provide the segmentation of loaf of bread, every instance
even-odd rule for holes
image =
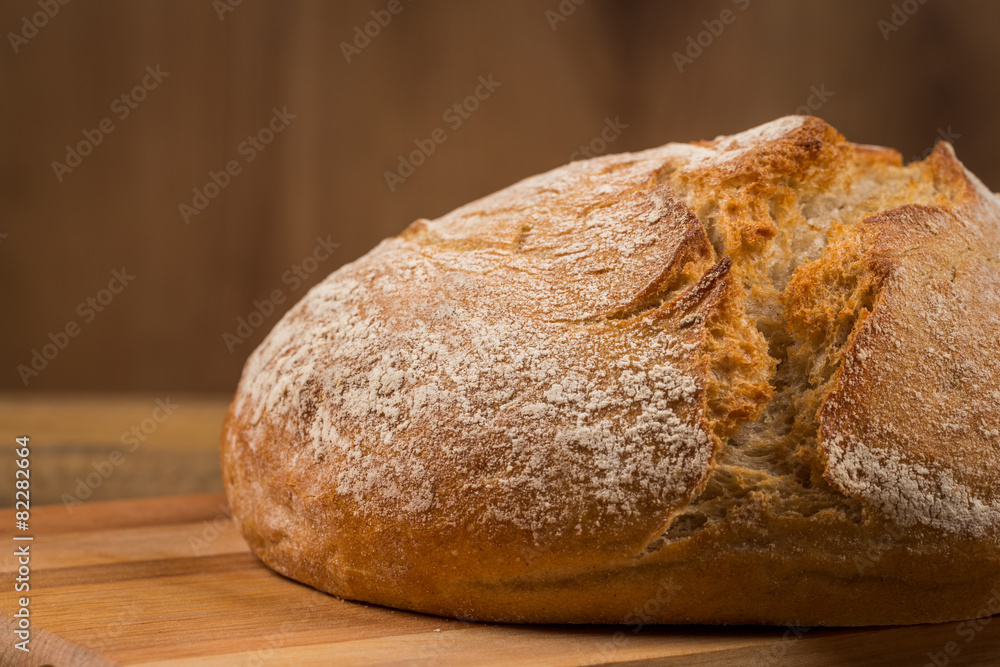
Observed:
[[[926,623],[968,618],[995,611],[1000,589],[1000,200],[958,162],[950,145],[940,142],[926,160],[904,165],[895,150],[849,143],[822,120],[794,115],[730,137],[580,161],[526,180],[432,221],[420,220],[328,277],[290,310],[248,360],[221,437],[224,481],[232,511],[249,545],[265,564],[289,577],[344,598],[459,618],[508,622],[853,625]]]

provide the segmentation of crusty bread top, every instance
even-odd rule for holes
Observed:
[[[308,497],[323,496],[346,530],[395,530],[402,516],[411,531],[433,530],[442,546],[474,541],[499,575],[517,566],[505,554],[528,549],[541,566],[585,568],[618,557],[643,553],[754,498],[779,513],[829,510],[997,540],[1000,533],[1000,298],[998,201],[941,144],[926,161],[903,167],[895,151],[852,145],[819,119],[790,116],[729,138],[580,161],[528,179],[433,221],[422,220],[330,276],[290,310],[248,361],[231,413],[251,449],[265,447],[273,475]]]
[[[1000,218],[995,199],[983,188],[982,198],[962,209],[907,206],[870,218],[860,239],[868,247],[873,278],[880,287],[871,315],[853,330],[841,369],[820,412],[820,442],[828,460],[828,479],[845,494],[862,499],[904,525],[919,523],[971,535],[995,534],[1000,521],[1000,273],[998,269]]]
[[[483,532],[491,525],[508,524],[541,544],[565,534],[591,537],[595,551],[636,547],[635,522],[644,523],[647,538],[663,528],[665,518],[692,498],[704,482],[716,444],[701,415],[704,368],[696,351],[703,345],[704,323],[723,294],[725,267],[709,272],[684,301],[669,309],[648,310],[644,304],[666,290],[693,283],[692,262],[710,268],[711,248],[699,223],[674,195],[654,182],[663,159],[654,153],[627,164],[606,160],[606,171],[584,164],[523,182],[487,200],[464,207],[435,222],[420,221],[318,286],[281,322],[248,364],[246,405],[271,421],[289,420],[290,435],[312,444],[295,456],[331,459],[316,472],[338,470],[337,478],[325,480],[358,516],[405,515],[412,524],[451,522]]]

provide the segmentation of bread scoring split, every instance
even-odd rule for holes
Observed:
[[[977,614],[990,583],[1000,583],[1000,272],[1000,202],[940,144],[926,160],[904,166],[895,150],[850,144],[821,120],[796,115],[733,136],[578,162],[529,179],[432,221],[421,220],[330,276],[290,310],[248,361],[223,434],[224,477],[232,508],[251,547],[268,565],[291,577],[341,596],[421,611],[488,620],[555,622],[619,622],[664,584],[675,593],[650,622],[837,624],[929,622]]]

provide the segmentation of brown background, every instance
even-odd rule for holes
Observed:
[[[308,279],[310,285],[418,217],[432,217],[531,174],[562,164],[581,145],[598,136],[607,117],[629,125],[608,148],[610,153],[731,133],[797,110],[817,87],[833,93],[817,112],[854,141],[895,146],[909,159],[931,147],[941,129],[951,132],[960,158],[994,190],[1000,189],[1000,128],[996,112],[1000,98],[1000,4],[988,2],[900,1],[915,13],[885,40],[877,22],[892,19],[893,3],[766,1],[675,3],[586,1],[553,30],[545,14],[560,2],[402,2],[404,9],[348,64],[339,45],[387,3],[245,1],[221,19],[210,1],[71,1],[14,54],[8,39],[1,45],[0,211],[0,389],[25,390],[16,369],[72,319],[82,330],[26,390],[232,391],[245,358],[280,315],[273,313],[248,341],[229,353],[221,337],[276,288],[287,296],[282,311],[305,293],[282,282],[282,274],[311,253],[319,235],[341,245]],[[390,193],[383,173],[439,126],[449,137],[406,182]],[[177,209],[230,159],[240,159],[244,170],[188,225]],[[107,116],[116,128],[60,183],[50,164]],[[123,267],[137,278],[90,324],[83,323],[76,305],[106,285],[112,270]],[[251,164],[243,163],[236,146],[266,124],[275,106],[297,116]],[[502,85],[454,132],[441,120],[444,110],[473,92],[482,74]],[[111,112],[110,104],[157,65],[170,75],[123,121]],[[728,7],[736,17],[681,74],[671,58]],[[9,0],[0,5],[2,32],[21,32],[22,17],[40,11],[34,0]]]

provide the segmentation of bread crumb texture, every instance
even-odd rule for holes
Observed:
[[[940,143],[927,159],[904,166],[895,150],[851,144],[820,119],[793,115],[734,136],[576,162],[524,181],[432,221],[422,220],[331,275],[288,312],[247,362],[224,438],[227,486],[241,521],[253,523],[259,549],[272,549],[305,524],[391,535],[402,551],[415,535],[432,534],[441,551],[473,534],[482,559],[503,567],[536,562],[540,572],[571,557],[581,571],[616,560],[642,562],[716,527],[803,517],[848,526],[879,525],[1000,542],[1000,202]],[[345,537],[330,537],[330,569],[346,568]],[[248,506],[251,496],[275,499],[266,516]]]

